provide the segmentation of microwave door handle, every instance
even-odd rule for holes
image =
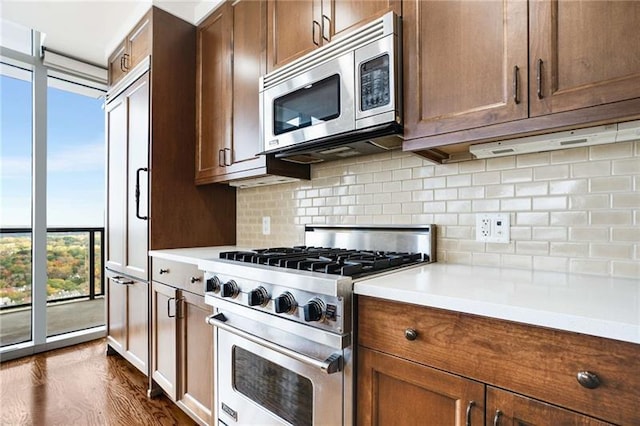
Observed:
[[[342,355],[335,353],[330,356],[325,360],[319,360],[297,352],[287,348],[260,338],[254,335],[239,329],[230,325],[226,324],[226,317],[221,313],[209,316],[205,319],[207,323],[225,331],[229,332],[249,341],[279,353],[293,359],[320,369],[328,374],[330,374],[341,371],[343,366],[343,360]]]

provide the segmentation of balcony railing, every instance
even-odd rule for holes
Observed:
[[[104,227],[73,227],[67,228],[57,227],[47,229],[47,300],[48,304],[79,299],[87,299],[91,300],[104,295],[104,277],[102,271],[104,260]],[[31,257],[31,228],[0,228],[0,310],[29,306],[31,302],[32,272]]]

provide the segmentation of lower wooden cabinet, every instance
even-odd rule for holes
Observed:
[[[509,392],[488,386],[487,393],[486,425],[501,426],[511,425],[516,426],[525,425],[529,426],[564,425],[596,426],[609,425],[611,424],[567,410],[542,402]]]
[[[178,367],[180,382],[177,404],[193,417],[207,424],[212,424],[213,418],[213,391],[214,387],[213,364],[213,351],[214,347],[212,327],[206,321],[206,317],[213,313],[212,307],[205,304],[203,296],[183,291],[180,297],[180,319],[179,324]]]
[[[107,354],[118,353],[144,374],[148,375],[148,296],[148,283],[144,281],[139,281],[112,271],[105,269],[107,280]]]
[[[569,425],[640,424],[640,377],[632,372],[640,372],[640,345],[625,342],[415,305],[358,296],[357,420],[359,425],[410,424],[466,424],[468,401],[476,401],[469,411],[470,424],[505,425]],[[585,382],[584,377],[597,377],[599,384]]]
[[[212,314],[212,308],[204,303],[203,296],[153,281],[152,286],[151,364],[152,378],[150,395],[157,394],[161,389],[199,424],[212,424],[213,393],[213,335],[211,327],[205,321],[206,317]]]
[[[358,351],[357,406],[357,424],[362,425],[452,425],[461,424],[459,419],[465,419],[467,426],[484,426],[484,384],[390,355],[360,347]]]

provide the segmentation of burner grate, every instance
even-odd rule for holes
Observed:
[[[302,270],[354,277],[428,261],[429,257],[421,253],[382,251],[369,251],[307,246],[296,246],[292,247],[281,247],[243,251],[222,252],[219,258],[247,263],[262,264],[290,269]]]

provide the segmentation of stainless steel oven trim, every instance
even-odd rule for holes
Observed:
[[[221,259],[210,259],[198,261],[198,269],[205,271],[209,271],[225,275],[240,276],[246,279],[259,282],[284,283],[291,288],[320,294],[329,296],[344,297],[349,297],[352,293],[352,281],[350,277],[338,276],[333,276],[322,273],[296,270],[292,275],[290,270],[272,266],[253,264],[245,264],[238,262]]]
[[[247,320],[255,322],[257,326],[263,326],[267,329],[274,329],[291,334],[314,343],[325,346],[334,350],[340,350],[350,346],[352,344],[351,333],[339,334],[333,333],[303,324],[288,320],[242,306],[205,294],[205,303],[213,306],[224,313],[227,312]]]
[[[353,423],[353,413],[351,405],[346,398],[352,398],[352,371],[350,366],[351,360],[351,350],[345,350],[345,371],[335,374],[327,374],[318,369],[252,342],[244,339],[228,331],[216,328],[217,350],[219,352],[217,370],[218,385],[216,395],[216,408],[220,420],[229,425],[242,424],[284,425],[290,424],[251,399],[236,390],[232,380],[232,347],[239,347],[311,380],[314,387],[313,403],[314,407],[313,426],[328,424],[341,424],[349,426]],[[236,419],[229,417],[225,411],[221,409],[223,403],[234,410],[241,406]]]
[[[224,322],[226,319],[222,313],[207,317],[206,321],[210,324],[218,328],[229,332],[254,343],[272,350],[286,356],[319,369],[329,374],[342,371],[343,361],[342,355],[336,352],[324,360],[319,360],[294,351],[282,346],[260,338],[235,327],[228,325]]]

